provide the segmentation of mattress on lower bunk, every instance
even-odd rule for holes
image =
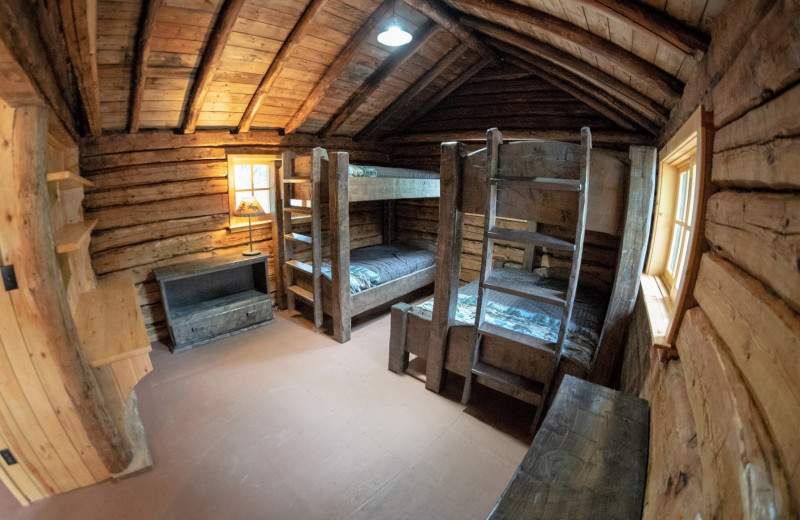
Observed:
[[[561,320],[561,308],[553,305],[534,301],[512,295],[491,291],[491,296],[487,304],[486,319],[489,323],[511,329],[547,341],[556,342]],[[608,301],[608,294],[595,288],[579,285],[573,308],[572,316],[562,354],[588,370],[604,322]],[[457,325],[474,325],[476,315],[478,280],[459,288],[456,315]],[[411,308],[411,312],[427,319],[431,319],[433,306],[433,298]],[[541,281],[539,285],[554,289],[565,290],[567,283],[564,279],[540,276]]]
[[[403,168],[372,166],[360,166],[359,165],[348,165],[348,175],[352,177],[371,178],[398,178],[421,179],[439,179],[439,174],[435,172]]]
[[[436,254],[432,251],[404,244],[380,244],[356,249],[350,251],[350,291],[352,295],[421,270],[435,264]],[[323,259],[321,270],[324,276],[331,278],[331,263],[329,258]]]

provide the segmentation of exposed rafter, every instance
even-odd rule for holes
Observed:
[[[95,0],[60,0],[59,5],[66,45],[76,77],[78,89],[82,99],[91,135],[100,135],[102,131],[100,112],[100,101],[98,71],[96,57],[96,22],[97,16]]]
[[[244,113],[238,126],[238,132],[244,133],[249,131],[253,121],[264,99],[284,68],[302,38],[305,34],[313,18],[320,12],[328,0],[312,0],[275,57],[255,92]]]
[[[462,43],[455,47],[432,68],[413,84],[410,88],[405,91],[388,107],[384,110],[356,135],[356,140],[369,138],[373,137],[384,123],[402,109],[408,108],[416,96],[445,71],[469,49],[468,44]]]
[[[595,91],[585,88],[585,83],[578,81],[567,81],[560,78],[571,76],[568,72],[564,70],[554,72],[552,69],[548,71],[540,68],[531,63],[531,57],[522,51],[507,44],[498,43],[504,46],[508,54],[504,55],[505,60],[529,71],[554,86],[586,104],[627,130],[633,130],[637,128],[635,122],[637,118],[635,114],[630,114],[630,110],[625,107],[614,106],[596,95]]]
[[[198,119],[206,96],[218,66],[223,51],[245,0],[227,0],[222,7],[210,36],[191,90],[181,133],[191,133],[195,131]]]
[[[674,50],[684,54],[691,54],[698,51],[704,52],[707,48],[710,41],[708,37],[699,31],[689,28],[666,14],[641,3],[617,0],[573,0],[579,4],[597,11],[616,20],[626,24],[643,33],[651,36]]]
[[[486,130],[481,130],[468,131],[458,131],[436,132],[387,137],[383,140],[387,144],[415,144],[438,143],[450,141],[486,142]],[[509,141],[538,139],[568,142],[580,142],[580,135],[578,131],[556,130],[512,130],[503,132],[503,139]],[[597,143],[607,143],[614,144],[625,143],[631,145],[653,145],[655,137],[639,132],[632,132],[597,129],[592,131],[592,142]]]
[[[283,44],[272,62],[244,112],[238,128],[238,132],[249,132],[261,104],[278,78],[297,47],[298,44],[314,18],[325,6],[328,0],[312,0]]]
[[[458,40],[487,59],[495,63],[499,61],[491,50],[468,30],[461,25],[449,8],[438,0],[403,0],[404,2],[413,7],[435,22],[453,35]]]
[[[666,122],[668,111],[661,105],[610,75],[567,53],[532,38],[521,35],[504,27],[471,17],[463,17],[462,23],[492,37],[517,47],[569,71],[595,87],[602,90],[620,102],[645,116],[649,120],[660,126]]]
[[[136,48],[132,76],[132,85],[130,98],[128,127],[129,133],[137,133],[139,129],[141,104],[143,99],[148,64],[149,60],[151,37],[157,11],[163,3],[163,0],[145,0],[142,4],[142,12],[136,42]]]
[[[390,55],[378,69],[371,75],[364,82],[352,95],[347,102],[319,133],[320,135],[327,136],[336,132],[340,126],[346,122],[351,115],[357,111],[380,86],[386,78],[415,54],[419,49],[430,41],[438,32],[438,25],[430,21],[419,29],[410,44]]]
[[[486,61],[481,60],[467,70],[452,81],[435,95],[424,103],[422,106],[414,110],[411,115],[407,118],[399,125],[398,130],[401,131],[405,130],[415,122],[421,118],[461,86],[489,65]]]
[[[392,0],[385,0],[370,16],[354,35],[350,39],[309,95],[303,104],[285,126],[284,130],[287,134],[296,131],[306,120],[326,94],[331,86],[347,68],[354,57],[364,42],[371,38],[372,34],[385,20],[392,8]]]
[[[487,19],[484,13],[493,13],[506,18],[507,22],[514,24],[518,22],[529,24],[538,29],[611,61],[615,66],[638,78],[657,92],[673,102],[678,100],[683,89],[683,83],[668,73],[636,55],[606,39],[567,21],[538,10],[506,0],[455,0],[456,5],[476,8],[483,14],[477,15],[482,19]]]

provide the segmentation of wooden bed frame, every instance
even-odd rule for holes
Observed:
[[[426,360],[426,388],[439,393],[447,370],[465,377],[470,373],[474,325],[457,324],[455,320],[458,290],[464,213],[484,214],[486,148],[467,154],[464,143],[443,143],[440,176],[442,190],[440,198],[436,285],[431,320],[410,312],[411,305],[400,303],[392,306],[389,369],[402,374],[408,366],[410,353]],[[566,373],[608,386],[622,351],[625,329],[635,301],[644,260],[652,208],[656,161],[656,150],[650,147],[632,146],[630,150],[630,164],[600,150],[592,150],[587,213],[587,229],[621,237],[616,273],[600,338],[587,375],[585,368],[563,356],[555,381],[555,389]],[[502,214],[525,221],[570,226],[565,204],[551,194],[508,192],[498,196],[498,208],[502,208]],[[546,364],[533,349],[499,338],[484,338],[482,353],[485,362],[534,380],[542,380]],[[577,160],[579,148],[572,144],[532,141],[521,147],[517,162],[500,166],[515,176],[525,176],[527,161],[544,161],[549,169],[557,171],[561,163]]]
[[[394,237],[392,232],[394,206],[391,201],[399,199],[439,197],[439,179],[422,178],[352,177],[348,174],[349,154],[345,152],[334,152],[329,155],[323,148],[316,148],[309,154],[297,155],[292,152],[283,153],[281,166],[276,168],[276,188],[282,188],[284,176],[298,178],[310,178],[312,183],[298,186],[292,198],[311,201],[311,220],[320,219],[323,214],[329,214],[331,279],[309,271],[310,278],[321,278],[320,289],[321,312],[332,317],[334,339],[342,343],[350,340],[351,317],[392,301],[401,296],[434,282],[435,265],[355,294],[350,294],[350,250],[349,203],[353,202],[382,200],[387,202],[384,206],[383,243],[391,243]],[[286,246],[283,239],[278,239],[279,249],[277,256],[279,291],[285,291],[284,271]],[[312,258],[321,262],[323,244],[320,225],[312,226]],[[282,215],[287,202],[283,200],[283,189],[275,189],[276,215]],[[273,218],[276,236],[284,238],[284,223],[282,218]],[[437,251],[434,244],[413,241],[416,247]],[[312,194],[318,194],[316,201]]]

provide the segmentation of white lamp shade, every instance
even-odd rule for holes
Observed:
[[[255,197],[250,196],[243,199],[240,204],[236,209],[233,214],[240,217],[254,217],[266,215],[266,213],[261,206]]]
[[[413,36],[408,32],[404,30],[396,23],[392,23],[386,30],[378,34],[377,38],[380,43],[388,46],[395,47],[404,45],[410,42]]]

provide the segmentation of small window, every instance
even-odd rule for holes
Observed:
[[[270,222],[271,218],[271,186],[274,173],[273,156],[255,155],[228,155],[228,162],[230,228],[246,227],[248,223],[248,217],[234,217],[233,213],[244,198],[251,196],[256,198],[266,214],[265,216],[252,218],[253,224]]]
[[[702,211],[703,169],[702,157],[707,133],[704,128],[705,121],[709,120],[707,112],[703,112],[701,108],[692,115],[686,123],[659,152],[658,184],[652,233],[647,263],[641,285],[651,326],[654,343],[658,345],[671,345],[685,304],[692,271],[692,263],[702,239],[698,230]]]

